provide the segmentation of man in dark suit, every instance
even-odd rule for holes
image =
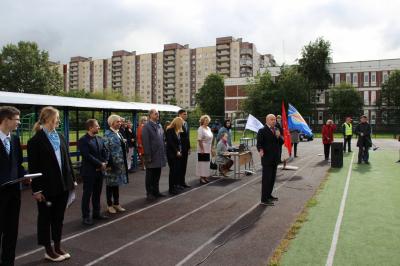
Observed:
[[[147,195],[148,200],[153,200],[157,197],[163,197],[167,196],[159,191],[159,182],[161,174],[161,169],[166,166],[164,147],[165,145],[163,131],[161,125],[158,123],[159,115],[158,111],[154,109],[150,109],[149,114],[150,120],[144,125],[143,125],[141,134],[142,136],[142,143],[144,151],[145,157],[146,175],[145,180]]]
[[[277,166],[280,161],[279,154],[279,146],[285,143],[280,134],[280,131],[275,127],[276,123],[276,119],[273,114],[269,114],[266,119],[266,124],[263,128],[258,131],[257,138],[257,149],[260,155],[263,168],[262,173],[262,189],[261,204],[269,206],[273,206],[275,204],[271,201],[276,201],[279,199],[272,196],[272,194],[276,178]]]
[[[178,116],[182,118],[185,122],[182,127],[183,132],[180,133],[182,150],[182,155],[180,159],[180,163],[178,173],[177,183],[176,188],[182,190],[185,188],[191,188],[191,186],[187,184],[186,185],[185,179],[188,157],[191,153],[190,146],[189,134],[189,130],[190,130],[186,121],[187,117],[187,113],[186,110],[182,109],[178,111]]]
[[[78,143],[78,147],[81,153],[82,157],[81,173],[83,181],[83,185],[82,206],[81,204],[83,222],[91,226],[93,223],[90,218],[90,210],[89,206],[90,202],[90,198],[92,198],[92,203],[93,207],[92,216],[93,219],[100,219],[104,220],[109,218],[100,214],[100,200],[105,170],[110,153],[102,138],[96,135],[99,131],[100,128],[98,122],[94,119],[88,119],[86,123],[87,134],[80,138]]]
[[[0,151],[0,244],[2,249],[1,258],[1,265],[14,265],[15,255],[15,250],[17,241],[19,217],[21,201],[20,183],[8,185],[4,183],[23,177],[24,173],[24,169],[22,165],[23,161],[23,157],[19,138],[10,132],[17,129],[20,123],[19,116],[20,113],[18,109],[8,106],[0,107]],[[25,180],[23,184],[29,184],[31,180]]]
[[[276,126],[280,132],[280,135],[283,136],[283,126],[282,119],[281,115],[277,115],[276,119],[277,120],[276,125]],[[279,158],[279,162],[282,163],[281,157],[282,153],[282,145],[279,145],[279,153],[280,151]]]

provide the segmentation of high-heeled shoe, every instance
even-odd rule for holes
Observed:
[[[206,183],[210,183],[210,181],[209,180],[205,180]]]
[[[200,180],[200,184],[202,184],[203,185],[208,183],[206,182],[202,182],[201,178]]]
[[[120,206],[119,205],[119,209],[117,205],[113,205],[114,209],[115,209],[120,212],[125,212],[126,210]]]
[[[107,211],[110,213],[115,214],[116,212],[114,208],[109,206],[107,206]]]

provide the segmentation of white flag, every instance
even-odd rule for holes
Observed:
[[[263,128],[263,124],[258,120],[250,114],[248,118],[247,123],[245,129],[249,129],[255,132],[258,132],[259,130],[259,129]]]

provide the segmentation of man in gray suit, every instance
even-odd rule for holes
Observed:
[[[147,196],[148,199],[153,200],[157,197],[165,197],[165,194],[160,193],[159,188],[159,182],[161,174],[161,168],[166,166],[165,154],[164,149],[164,145],[163,131],[161,126],[158,122],[159,117],[159,113],[154,109],[149,110],[149,114],[150,120],[142,128],[141,137],[142,135],[142,145],[144,149],[145,160],[146,174],[145,182],[146,186]]]

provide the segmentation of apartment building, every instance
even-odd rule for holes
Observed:
[[[254,43],[243,42],[241,38],[237,39],[233,37],[216,38],[215,46],[189,48],[189,44],[183,45],[177,43],[165,44],[162,52],[143,54],[137,55],[135,51],[131,52],[123,50],[113,52],[111,58],[94,60],[90,57],[72,57],[70,63],[62,66],[58,65],[66,78],[65,91],[83,89],[87,92],[101,91],[106,88],[112,88],[113,91],[120,92],[128,96],[134,96],[139,95],[142,102],[165,104],[169,104],[172,98],[176,99],[178,105],[186,109],[195,108],[194,94],[203,86],[205,78],[212,73],[219,73],[225,78],[250,77],[262,68],[269,66],[277,66],[273,56],[269,54],[263,55],[258,52]]]
[[[317,91],[317,123],[322,125],[325,120],[326,108],[326,102],[329,101],[329,89],[343,82],[351,83],[354,87],[358,89],[360,96],[364,101],[364,113],[369,119],[372,124],[374,124],[377,113],[376,100],[381,89],[381,84],[387,80],[392,70],[400,69],[400,59],[389,59],[385,60],[376,60],[336,63],[332,63],[328,68],[330,72],[333,82],[323,93]],[[245,99],[246,95],[240,88],[246,84],[246,78],[229,78],[225,80],[225,114],[227,117],[236,116],[236,112],[239,110],[238,106],[241,100]],[[267,67],[259,71],[264,74],[267,69],[273,77],[277,80],[279,73],[279,67]]]

